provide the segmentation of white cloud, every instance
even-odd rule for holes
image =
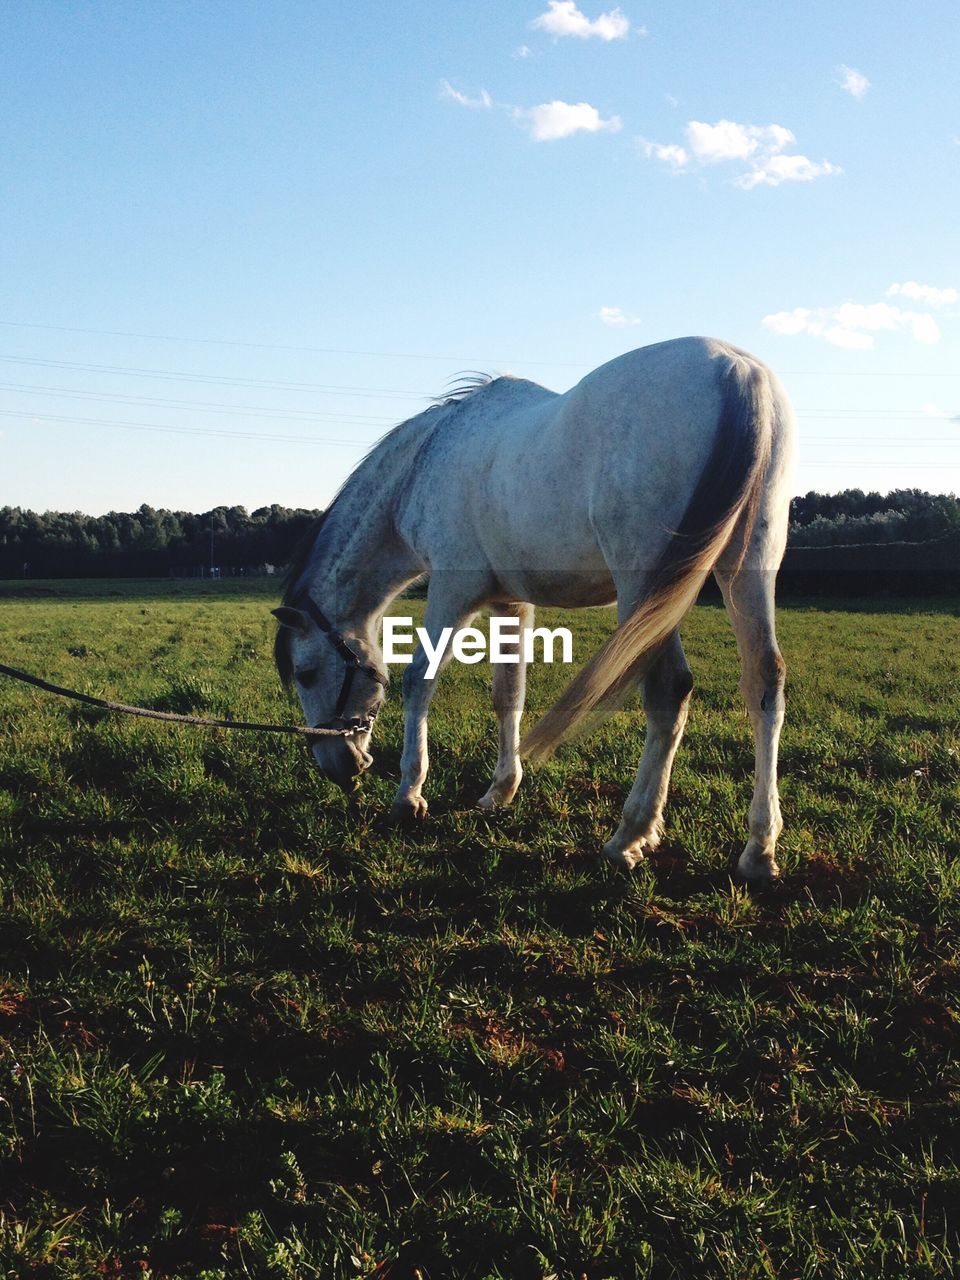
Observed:
[[[736,184],[747,191],[761,185],[778,186],[787,181],[810,181],[817,177],[841,173],[840,168],[827,161],[816,162],[801,154],[789,153],[785,150],[797,141],[792,131],[777,123],[757,127],[721,118],[718,122],[689,121],[685,130],[686,147],[676,143],[659,144],[640,139],[646,157],[658,159],[676,169],[686,168],[692,157],[701,167],[736,161],[748,167],[735,179]]]
[[[686,130],[687,140],[694,155],[704,163],[715,163],[727,160],[747,158],[757,152],[762,142],[770,151],[778,151],[796,139],[789,130],[777,125],[759,127],[743,125],[723,118],[713,125],[698,121],[689,121]]]
[[[548,10],[530,22],[530,28],[543,30],[557,38],[574,37],[582,39],[597,38],[607,42],[626,37],[630,29],[630,21],[617,7],[593,20],[588,19],[577,7],[575,0],[548,0],[549,6]]]
[[[604,120],[595,107],[585,102],[571,104],[557,100],[526,109],[514,108],[514,118],[525,122],[534,141],[553,140],[569,136],[577,132],[618,132],[622,127],[622,121],[617,115]]]
[[[950,420],[951,415],[935,403],[928,402],[921,405],[921,412],[927,416],[936,419]]]
[[[518,59],[527,59],[531,54],[531,49],[525,44],[517,48],[512,56]]]
[[[933,307],[938,307],[957,303],[960,298],[960,294],[957,289],[952,287],[940,288],[933,286],[920,284],[914,281],[908,281],[903,283],[894,283],[886,291],[888,297],[899,296],[923,302]]]
[[[835,309],[833,313],[838,323],[845,328],[873,330],[892,330],[896,328],[901,315],[900,308],[882,302],[870,304],[845,303]]]
[[[925,344],[934,344],[940,341],[941,333],[939,327],[932,316],[913,312],[904,312],[904,320],[909,323],[915,340]]]
[[[784,336],[808,335],[845,349],[868,350],[875,345],[875,334],[879,332],[906,332],[918,343],[931,345],[940,341],[941,333],[936,321],[928,314],[907,310],[886,302],[863,304],[847,302],[838,306],[813,309],[800,307],[764,316],[762,327]]]
[[[826,161],[819,163],[814,162],[804,155],[774,155],[756,166],[748,173],[737,179],[737,185],[746,190],[750,190],[760,185],[777,186],[786,181],[810,181],[818,177],[840,174],[842,169]]]
[[[441,80],[440,97],[470,109],[490,109],[494,107],[507,112],[517,121],[525,125],[531,137],[536,141],[556,140],[578,132],[618,132],[623,126],[619,116],[614,115],[606,119],[602,118],[597,108],[586,102],[572,104],[557,100],[528,108],[523,108],[495,102],[485,89],[481,89],[478,97],[472,97],[456,89],[446,80]]]
[[[620,307],[602,306],[597,314],[604,324],[614,327],[629,326],[641,323],[641,318],[625,313]]]
[[[792,336],[803,332],[807,329],[809,320],[814,316],[814,312],[809,309],[797,307],[790,311],[783,311],[768,315],[762,321],[763,327],[780,334],[788,336]]]
[[[493,104],[489,93],[482,88],[478,98],[472,98],[458,91],[447,81],[443,80],[441,84],[441,97],[455,102],[462,106],[474,109],[478,108],[489,109]]]
[[[647,157],[653,157],[666,163],[678,170],[682,170],[688,165],[690,157],[686,149],[677,144],[657,144],[640,139],[641,145]]]
[[[871,334],[843,328],[839,325],[833,325],[824,329],[822,336],[829,344],[842,348],[859,350],[870,349],[874,346],[875,339]]]
[[[855,98],[860,99],[865,95],[871,86],[869,79],[859,71],[842,63],[836,70],[836,83],[845,91]]]

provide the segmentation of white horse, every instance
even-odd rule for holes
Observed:
[[[478,805],[484,808],[511,803],[521,779],[521,757],[541,758],[576,727],[617,705],[641,681],[648,727],[643,754],[617,830],[603,848],[608,858],[631,869],[659,841],[670,772],[687,716],[693,682],[677,630],[711,570],[719,582],[740,651],[743,691],[755,738],[755,788],[749,814],[749,837],[736,869],[745,880],[764,881],[779,873],[774,850],[782,826],[776,776],[785,669],[774,631],[774,582],[786,542],[795,423],[785,392],[770,369],[723,341],[687,337],[627,353],[591,373],[564,395],[511,376],[476,383],[391,430],[349,476],[289,574],[275,650],[280,675],[294,681],[308,723],[344,728],[345,734],[318,740],[312,751],[326,776],[343,787],[368,768],[372,723],[385,695],[378,629],[388,602],[425,571],[430,575],[424,625],[434,648],[444,628],[463,628],[483,605],[532,625],[533,607],[617,604],[619,626],[538,724],[520,741],[525,679],[523,663],[493,666],[493,701],[499,724],[499,751],[493,781]],[[427,715],[434,688],[421,647],[403,676],[405,733],[394,818],[420,818],[426,813]]]

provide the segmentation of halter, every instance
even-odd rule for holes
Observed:
[[[332,625],[308,593],[295,599],[294,606],[303,609],[312,619],[346,665],[332,720],[313,726],[318,729],[332,729],[341,726],[346,730],[360,732],[370,731],[377,716],[376,709],[365,720],[356,716],[346,721],[343,715],[356,672],[362,671],[385,689],[389,684],[389,677],[372,664],[365,663],[361,657]]]

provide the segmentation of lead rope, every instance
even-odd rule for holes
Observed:
[[[16,668],[0,664],[0,674],[48,692],[111,712],[166,722],[213,728],[293,734],[309,738],[330,737],[343,737],[372,728],[372,722],[358,720],[341,728],[312,727],[289,724],[277,724],[204,718],[140,707],[107,700],[54,684]]]

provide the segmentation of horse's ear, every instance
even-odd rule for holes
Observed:
[[[277,618],[281,626],[305,634],[309,626],[309,619],[306,613],[292,607],[282,606],[271,611],[273,616]]]

